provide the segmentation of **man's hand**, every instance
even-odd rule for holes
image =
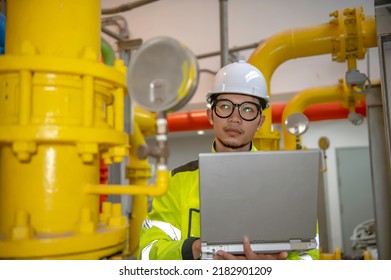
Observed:
[[[250,241],[246,235],[243,240],[244,255],[233,255],[228,253],[224,251],[218,251],[214,257],[214,259],[219,260],[283,260],[287,258],[288,254],[287,252],[283,252],[271,254],[258,254],[253,252],[250,245]]]
[[[200,259],[201,255],[201,240],[199,239],[197,240],[195,240],[192,245],[192,251],[194,260]]]

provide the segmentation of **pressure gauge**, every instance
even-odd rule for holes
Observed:
[[[329,139],[326,137],[321,137],[318,142],[319,147],[320,149],[325,150],[329,148]]]
[[[290,115],[289,115],[286,120],[285,122],[286,128],[290,134],[297,136],[299,136],[305,133],[308,129],[309,125],[309,121],[307,117],[304,114],[300,113],[294,113]]]
[[[156,37],[144,43],[131,59],[131,61],[127,76],[129,92],[132,98],[137,104],[146,109],[153,112],[170,112],[178,110],[186,104],[192,97],[196,89],[198,82],[198,65],[196,57],[193,54],[185,45],[178,41],[169,37]]]

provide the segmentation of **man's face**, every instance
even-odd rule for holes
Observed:
[[[210,122],[214,129],[215,134],[216,150],[220,152],[227,151],[248,151],[254,135],[264,121],[264,117],[260,114],[252,121],[243,120],[239,114],[238,107],[236,107],[231,116],[224,118],[217,116],[214,110],[208,109],[207,114]],[[236,94],[220,94],[217,98],[218,100],[225,99],[229,100],[235,104],[240,104],[244,102],[251,102],[259,104],[259,100],[251,96]]]

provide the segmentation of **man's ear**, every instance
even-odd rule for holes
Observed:
[[[261,115],[258,125],[257,129],[258,131],[260,127],[261,127],[265,120],[265,116],[263,115]]]
[[[207,111],[206,111],[209,122],[213,127],[213,114],[211,109],[207,109]]]

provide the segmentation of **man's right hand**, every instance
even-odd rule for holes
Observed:
[[[283,252],[270,254],[262,254],[256,253],[252,251],[250,243],[249,238],[245,236],[243,240],[244,255],[233,255],[227,252],[223,251],[218,251],[214,257],[214,259],[219,260],[284,260],[287,258],[288,254],[287,252]]]

